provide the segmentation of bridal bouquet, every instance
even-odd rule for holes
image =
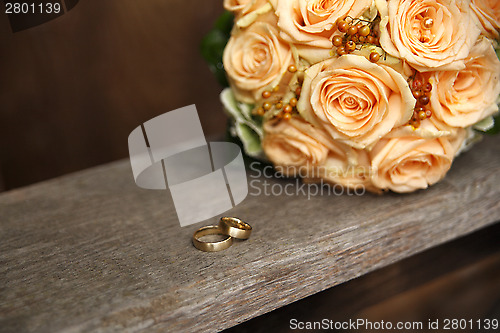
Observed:
[[[500,63],[497,52],[500,24],[500,0],[224,0],[224,7],[234,15],[220,19],[216,30],[203,43],[225,47],[219,58],[215,55],[214,70],[225,71],[229,86],[220,94],[224,107],[233,120],[231,133],[240,138],[248,155],[271,161],[279,172],[287,176],[300,176],[306,181],[325,181],[349,187],[363,186],[374,193],[383,191],[408,192],[426,188],[442,179],[450,168],[454,158],[485,132],[497,130],[499,124],[495,125],[500,91]]]

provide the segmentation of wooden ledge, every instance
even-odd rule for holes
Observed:
[[[240,217],[253,226],[252,237],[219,253],[204,253],[191,246],[191,234],[200,226],[216,223],[216,219],[184,228],[179,226],[169,191],[140,190],[134,183],[128,161],[122,161],[77,173],[0,195],[0,326],[4,332],[81,332],[164,331],[177,332],[218,331],[272,310],[489,225],[500,219],[500,148],[497,137],[488,137],[471,151],[460,156],[444,181],[428,190],[408,195],[316,196],[308,200],[303,196],[254,196],[255,191],[228,214]],[[294,180],[266,179],[273,184],[295,183]]]

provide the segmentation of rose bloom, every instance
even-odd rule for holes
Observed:
[[[500,20],[500,0],[471,0],[471,8],[476,15],[480,24],[482,32],[488,37],[493,38],[499,38]]]
[[[251,104],[260,99],[262,91],[269,85],[277,85],[292,62],[292,54],[289,45],[281,40],[278,35],[278,31],[273,25],[266,22],[257,21],[245,29],[239,30],[231,36],[224,50],[223,59],[224,66],[232,89],[236,97],[239,101]]]
[[[394,127],[402,125],[408,122],[412,116],[415,102],[407,82],[403,76],[388,66],[372,63],[363,56],[345,55],[336,59],[329,59],[312,66],[306,71],[301,94],[297,107],[301,115],[308,121],[317,126],[326,130],[333,138],[353,147],[363,149],[374,144],[383,136],[391,131]]]
[[[327,134],[316,128],[299,117],[293,117],[287,121],[269,121],[264,124],[264,138],[262,142],[262,146],[266,155],[273,163],[277,169],[287,176],[295,176],[299,174],[303,176],[307,174],[309,169],[322,164],[325,160],[329,151],[329,146],[335,148],[334,144]]]
[[[368,153],[364,150],[360,150],[354,149],[348,146],[344,146],[343,152],[335,151],[330,151],[324,163],[318,169],[322,171],[321,178],[329,183],[338,184],[344,187],[357,190],[362,188],[371,192],[377,193],[381,191],[371,183],[371,167]],[[341,144],[338,148],[342,148]]]
[[[348,15],[352,17],[358,17],[371,6],[372,0],[332,0],[328,1],[322,0],[275,0],[276,15],[278,16],[278,25],[282,32],[282,38],[293,43],[329,49],[333,48],[330,38],[336,29],[336,22],[338,18],[342,18]]]
[[[245,15],[259,8],[268,2],[267,0],[224,0],[223,5],[225,9],[232,12],[238,16]]]
[[[384,190],[388,189],[397,192],[404,193],[426,188],[436,183],[442,179],[450,168],[454,157],[464,141],[466,131],[463,129],[457,132],[457,136],[428,139],[420,138],[415,136],[399,137],[383,139],[378,142],[370,153],[371,157],[371,163],[373,172],[371,177],[373,185]]]
[[[373,191],[377,190],[371,185],[369,176],[370,166],[368,154],[364,151],[358,150],[331,139],[328,134],[307,122],[300,117],[293,117],[288,121],[269,121],[264,124],[264,139],[262,145],[267,157],[272,161],[278,171],[287,176],[302,176],[305,182],[316,183],[323,180],[329,183],[339,184],[351,188],[368,187]]]
[[[500,93],[500,63],[490,41],[484,38],[473,48],[471,53],[465,62],[466,68],[460,71],[442,71],[433,73],[431,77],[434,81],[431,96],[431,106],[434,116],[438,118],[449,126],[456,127],[468,127],[498,111],[497,98]]]
[[[458,70],[464,67],[463,61],[468,55],[481,32],[475,23],[467,2],[459,0],[375,0],[381,17],[380,28],[381,32],[380,43],[385,51],[394,56],[405,60],[420,72],[435,70]]]

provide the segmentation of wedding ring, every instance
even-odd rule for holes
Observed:
[[[222,217],[219,222],[219,227],[223,233],[232,237],[240,239],[249,239],[252,229],[252,227],[248,224],[235,217]]]
[[[223,250],[229,248],[233,242],[233,238],[222,232],[222,230],[217,226],[206,226],[197,230],[193,235],[192,241],[194,246],[198,249],[202,251],[209,252],[214,252]],[[212,242],[204,241],[200,240],[200,238],[209,235],[221,235],[225,237],[221,240]]]

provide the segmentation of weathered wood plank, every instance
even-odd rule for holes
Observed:
[[[138,189],[133,182],[128,161],[122,161],[0,195],[0,331],[11,332],[148,331],[192,332],[220,330],[397,261],[500,220],[500,148],[497,137],[489,137],[473,150],[459,157],[446,179],[429,190],[407,195],[317,196],[309,200],[303,196],[251,196],[229,213],[244,219],[255,228],[249,241],[236,243],[226,251],[215,253],[200,252],[191,245],[191,233],[203,224],[216,223],[216,219],[185,228],[179,227],[171,199],[167,193]],[[293,180],[267,180],[273,183],[285,183]]]
[[[439,319],[441,323],[448,318],[467,318],[475,320],[486,318],[500,318],[500,313],[494,303],[499,301],[500,289],[499,279],[500,273],[500,223],[491,226],[397,262],[388,266],[288,305],[228,329],[223,333],[290,332],[290,320],[294,318],[301,321],[320,322],[325,319],[341,322],[363,318],[372,322],[384,320],[394,323],[402,320],[426,322],[430,319]],[[433,330],[417,330],[425,333]],[[398,305],[392,304],[395,300],[399,301]]]

